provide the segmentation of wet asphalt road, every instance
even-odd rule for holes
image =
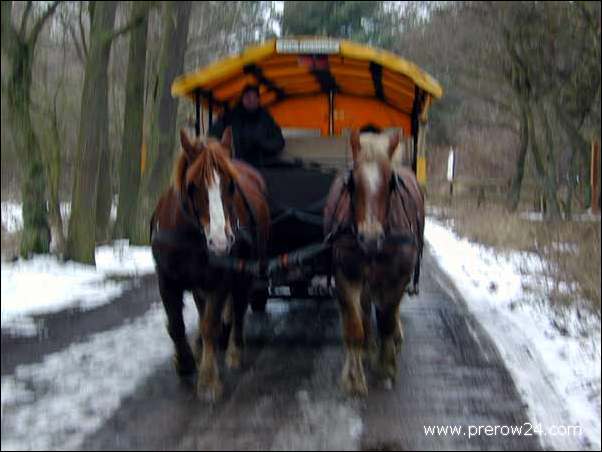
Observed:
[[[537,436],[466,436],[469,425],[523,425],[528,420],[515,386],[490,340],[471,316],[427,252],[424,257],[420,296],[406,299],[402,305],[401,314],[405,329],[398,379],[392,390],[383,389],[368,369],[369,395],[364,399],[347,398],[338,388],[343,356],[337,307],[334,302],[299,301],[288,304],[271,303],[266,314],[248,314],[245,335],[247,343],[242,371],[233,373],[221,368],[224,385],[224,400],[214,406],[199,402],[194,395],[194,381],[178,380],[169,360],[158,367],[120,406],[108,421],[85,439],[81,447],[85,449],[175,449],[194,450],[233,449],[453,450],[538,450],[540,446]],[[142,314],[149,305],[159,300],[155,278],[145,277],[137,288],[130,291],[117,302],[102,309],[84,314],[73,312],[44,319],[47,333],[43,339],[15,339],[2,335],[2,376],[11,374],[17,365],[36,361],[74,341],[83,340],[91,331],[110,327]],[[463,435],[425,435],[424,427],[429,425],[463,426]]]

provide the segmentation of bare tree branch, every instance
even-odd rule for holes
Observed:
[[[81,2],[80,4],[79,15],[79,26],[80,36],[82,44],[81,43],[82,49],[82,53],[84,57],[85,60],[87,60],[88,54],[88,47],[86,42],[85,33],[85,29],[84,27],[82,18],[83,14],[83,6]]]
[[[86,58],[87,60],[87,55],[85,55],[79,42],[74,28],[72,24],[70,24],[66,27],[69,32],[75,45],[76,51],[78,58],[82,64],[85,64]]]
[[[146,15],[146,11],[145,13],[141,13],[131,18],[131,20],[122,27],[114,32],[108,39],[113,40],[137,27],[141,25]]]
[[[1,42],[2,48],[12,60],[12,58],[16,50],[16,46],[21,42],[20,38],[15,29],[12,22],[12,2],[8,1],[1,1],[1,19],[2,23],[1,32]]]
[[[37,41],[39,35],[45,23],[54,13],[56,9],[61,2],[62,1],[56,1],[49,6],[42,16],[35,24],[30,35],[28,40],[32,48],[34,48]]]
[[[27,25],[28,20],[30,15],[33,3],[32,1],[28,1],[26,5],[26,7],[22,17],[20,29],[19,34],[22,40],[25,40]]]

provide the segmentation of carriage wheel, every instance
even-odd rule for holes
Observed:
[[[251,298],[250,304],[253,312],[265,312],[268,298],[267,293],[261,292],[256,292]]]

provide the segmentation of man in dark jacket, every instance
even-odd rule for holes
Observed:
[[[260,165],[279,154],[285,145],[281,130],[267,110],[259,106],[259,91],[256,85],[247,85],[243,90],[240,102],[232,111],[226,113],[215,123],[210,128],[209,135],[220,139],[226,127],[232,126],[233,136],[233,156],[256,166]]]

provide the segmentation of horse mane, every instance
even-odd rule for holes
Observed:
[[[172,185],[176,190],[180,190],[184,187],[186,172],[188,168],[188,161],[185,154],[182,149],[178,154],[176,162],[173,169],[172,178]]]
[[[380,134],[369,132],[360,134],[360,147],[361,149],[358,157],[362,161],[368,162],[373,161],[380,161],[384,160],[389,161],[389,155],[388,151],[389,147],[389,136],[386,134]]]
[[[182,190],[187,185],[192,182],[208,184],[213,181],[213,172],[215,169],[231,177],[232,179],[237,180],[238,175],[236,170],[226,155],[220,142],[210,138],[205,144],[203,149],[194,161],[190,164],[185,152],[181,151],[177,159],[172,176],[172,182],[175,189]]]

